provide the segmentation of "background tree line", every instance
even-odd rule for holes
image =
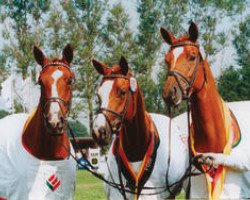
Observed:
[[[130,5],[134,6],[137,12],[134,18],[136,26],[131,26],[130,10],[125,9],[121,1],[97,0],[61,0],[56,1],[48,0],[2,0],[0,10],[0,22],[3,28],[1,36],[4,42],[3,46],[0,52],[0,83],[8,77],[14,71],[21,76],[23,80],[31,76],[33,81],[36,82],[36,74],[41,70],[34,61],[31,48],[34,44],[40,46],[47,54],[60,56],[61,50],[67,43],[71,43],[76,51],[73,63],[73,68],[77,76],[73,105],[71,115],[74,120],[82,113],[88,119],[90,130],[97,107],[96,88],[99,82],[99,76],[91,66],[91,58],[94,57],[104,62],[109,66],[117,63],[121,55],[126,57],[132,70],[140,85],[145,99],[147,111],[166,114],[167,109],[162,99],[162,88],[166,74],[166,65],[164,61],[164,56],[168,48],[164,43],[160,35],[159,29],[162,25],[172,32],[177,36],[186,32],[190,19],[198,24],[200,33],[199,40],[204,48],[210,63],[214,62],[217,55],[225,50],[232,42],[237,54],[234,66],[216,66],[225,69],[218,79],[218,88],[223,97],[228,101],[250,99],[249,33],[250,16],[243,16],[250,3],[249,1],[237,0],[223,0],[219,1],[209,0],[167,0],[163,1],[151,0],[145,0],[131,1]],[[236,24],[230,33],[222,30],[218,31],[218,27],[224,18]],[[23,106],[16,106],[16,112],[24,110]],[[177,113],[185,109],[184,104]]]

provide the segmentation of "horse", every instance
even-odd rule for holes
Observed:
[[[70,105],[72,94],[72,85],[74,82],[74,74],[70,67],[73,57],[73,49],[69,43],[63,50],[62,55],[62,59],[57,58],[49,59],[45,56],[39,47],[34,46],[33,53],[36,61],[42,68],[39,78],[39,83],[41,87],[41,94],[39,103],[35,111],[31,114],[16,114],[10,115],[0,120],[0,158],[1,162],[0,167],[0,199],[24,200],[31,199],[73,199],[75,187],[76,163],[74,159],[69,156],[73,151],[66,132],[67,122],[67,116],[70,109]]]
[[[189,128],[190,132],[190,147],[193,155],[197,155],[201,156],[200,162],[203,163],[200,170],[205,170],[209,166],[214,166],[208,173],[197,176],[191,178],[190,198],[229,199],[237,199],[250,198],[250,131],[250,124],[247,122],[250,118],[250,101],[233,102],[226,104],[218,93],[213,75],[210,69],[207,59],[203,59],[199,49],[198,36],[198,28],[196,24],[192,22],[189,27],[188,33],[177,38],[164,28],[161,28],[160,32],[165,42],[172,46],[165,56],[165,60],[168,67],[168,73],[163,90],[163,98],[167,105],[172,106],[178,106],[183,100],[187,100],[190,104],[190,108],[192,124],[182,124],[183,128]]]
[[[118,64],[108,67],[104,64],[92,58],[93,66],[99,74],[103,76],[101,83],[97,91],[97,95],[99,99],[100,109],[94,120],[92,135],[94,140],[102,147],[111,143],[107,158],[107,170],[105,174],[106,179],[111,182],[113,186],[105,183],[105,192],[108,199],[144,199],[165,199],[168,197],[173,198],[175,194],[169,187],[170,185],[180,181],[189,165],[189,155],[187,143],[182,139],[188,136],[173,125],[173,130],[174,134],[169,137],[168,127],[169,123],[169,118],[159,114],[147,113],[145,109],[144,100],[139,86],[136,79],[130,72],[127,60],[122,56]],[[168,162],[171,156],[171,163]]]

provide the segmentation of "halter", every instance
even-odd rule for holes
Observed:
[[[107,121],[112,132],[113,133],[115,133],[117,135],[120,131],[122,127],[122,124],[126,115],[130,101],[132,95],[132,91],[130,90],[129,89],[128,97],[126,101],[124,109],[121,113],[117,113],[116,111],[106,108],[102,107],[100,108],[99,113],[103,114],[105,117],[105,118]],[[118,128],[112,126],[111,122],[106,113],[104,112],[106,112],[110,113],[118,118],[121,122]],[[123,75],[113,74],[112,74],[110,75],[103,76],[103,80],[109,78],[115,79],[116,78],[121,78],[125,79],[129,81],[130,79],[131,78]]]
[[[185,99],[189,99],[190,95],[190,91],[194,83],[199,66],[201,59],[202,61],[202,57],[199,51],[199,54],[197,58],[196,65],[190,80],[187,79],[183,74],[178,71],[174,70],[169,70],[167,75],[167,79],[169,76],[173,76],[177,82],[178,85],[180,89],[182,94],[182,98]],[[193,46],[198,48],[199,50],[199,45],[191,42],[180,42],[182,43],[178,43],[171,46],[171,49],[178,47],[187,46]],[[206,73],[204,68],[203,66],[204,76],[204,81],[200,90],[204,87],[206,80]],[[189,86],[185,89],[182,85],[180,79],[180,78]]]
[[[65,120],[69,110],[70,109],[71,101],[66,101],[63,99],[59,97],[52,97],[44,99],[42,101],[42,110],[44,118],[45,120],[47,117],[45,113],[45,110],[48,104],[48,103],[55,102],[59,104],[60,109],[63,114],[63,119]],[[61,62],[51,62],[53,63],[49,63],[43,66],[42,71],[39,73],[42,73],[46,67],[51,66],[62,66],[66,68],[70,71],[71,74],[73,74],[73,73],[69,65],[66,64]],[[60,103],[64,103],[62,104],[67,108],[67,112],[65,113],[62,112],[62,107]],[[70,84],[73,85],[73,82]]]

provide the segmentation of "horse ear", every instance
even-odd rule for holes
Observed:
[[[129,68],[128,63],[125,57],[121,56],[119,63],[119,64],[121,68],[120,70],[123,75],[126,75],[128,71]]]
[[[46,58],[42,51],[39,47],[35,46],[34,45],[33,50],[34,57],[37,63],[42,66],[44,65],[44,62]]]
[[[93,58],[92,59],[92,63],[97,72],[102,75],[106,75],[111,72],[111,69],[109,68],[104,64],[98,61]]]
[[[62,55],[62,59],[64,60],[69,64],[72,62],[73,58],[73,47],[69,44],[67,44],[63,50]]]
[[[198,38],[198,29],[197,25],[193,22],[191,22],[188,32],[189,32],[189,38],[192,42],[196,42],[196,41]]]
[[[170,45],[172,45],[174,40],[175,40],[175,38],[172,34],[162,27],[160,29],[161,35],[165,42],[169,44]]]

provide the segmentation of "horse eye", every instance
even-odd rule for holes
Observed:
[[[73,80],[72,79],[68,79],[67,81],[67,85],[71,85],[73,82]]]
[[[127,90],[123,89],[121,90],[120,91],[120,96],[125,96],[126,95],[126,91]]]
[[[192,55],[189,57],[189,61],[194,61],[196,58],[196,56]]]

